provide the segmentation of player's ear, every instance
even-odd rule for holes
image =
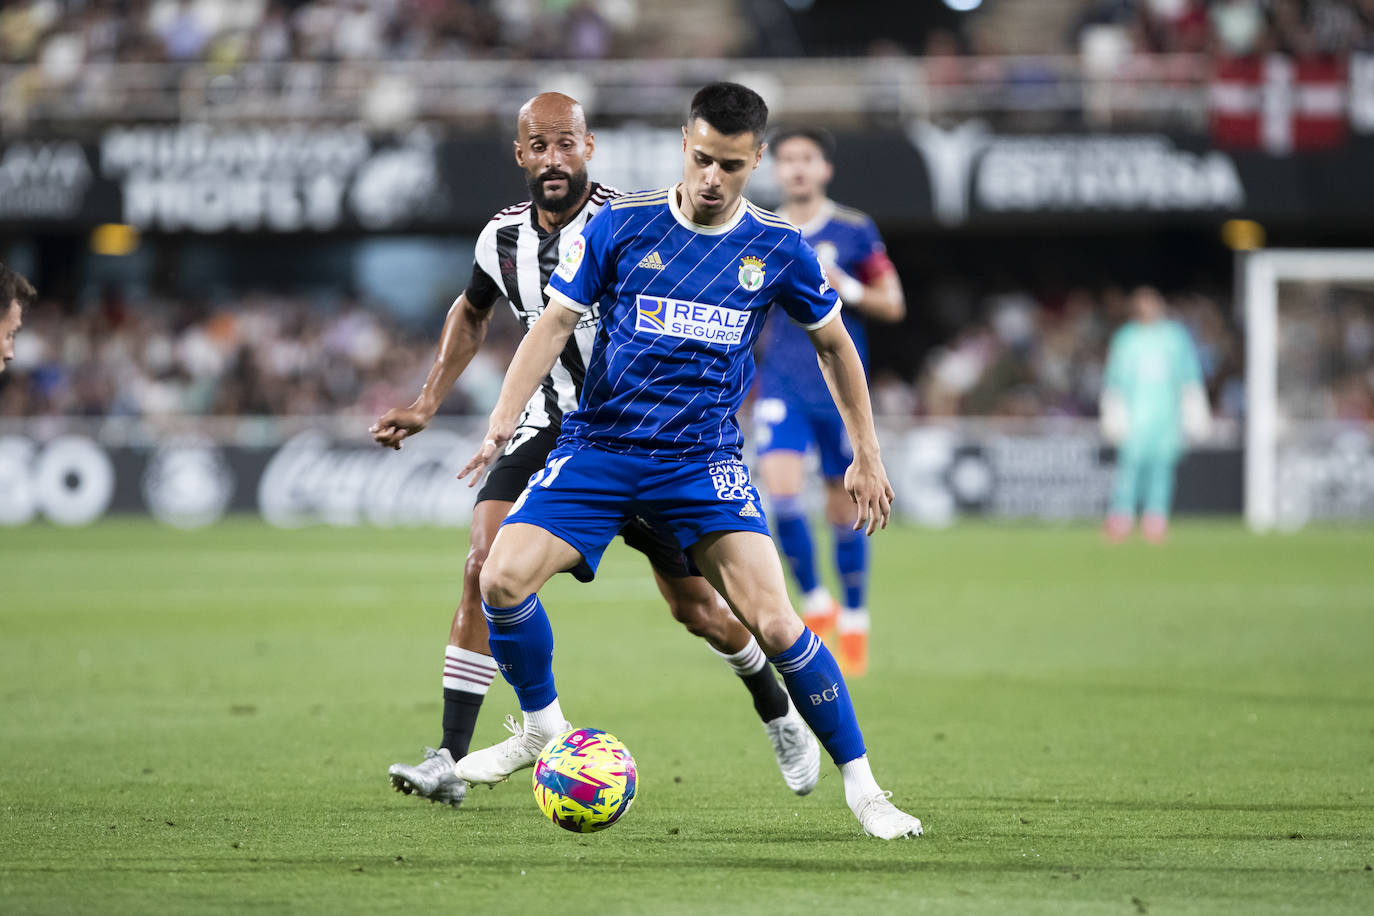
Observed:
[[[761,143],[756,153],[756,158],[752,169],[757,169],[761,163],[764,151],[768,148],[768,143]]]
[[[593,158],[595,147],[595,139],[593,131],[586,131],[584,141],[585,152],[583,157],[585,161]]]
[[[524,156],[524,152],[521,143],[517,140],[513,142],[513,147],[514,157],[517,165],[523,169],[525,167]]]
[[[685,124],[682,128],[682,149],[684,153],[688,150],[688,128]]]

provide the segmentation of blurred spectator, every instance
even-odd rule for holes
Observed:
[[[360,303],[342,302],[323,310],[300,298],[254,293],[214,307],[111,297],[79,312],[57,301],[41,301],[26,315],[23,343],[0,383],[0,416],[97,416],[374,414],[421,385],[432,355],[433,331],[412,333]],[[872,384],[874,407],[886,416],[1096,416],[1110,334],[1128,317],[1127,297],[1120,287],[1080,288],[1043,300],[1018,289],[983,299],[980,318],[928,353],[914,386],[890,370],[876,369]],[[1279,388],[1285,416],[1374,421],[1374,291],[1316,284],[1291,296],[1281,314]],[[1242,342],[1216,297],[1196,290],[1169,294],[1170,313],[1188,330],[1196,348],[1215,416],[1239,419],[1244,409],[1244,371]],[[492,407],[521,331],[505,312],[494,320],[486,345],[459,381],[445,408],[448,412],[484,414]]]
[[[517,58],[568,57],[598,60],[645,46],[647,37],[634,34],[641,21],[639,0],[327,0],[134,0],[17,0],[0,9],[0,58],[8,62],[40,63],[54,85],[69,83],[85,61],[221,61],[225,59],[355,61],[501,55]]]
[[[432,340],[403,331],[378,312],[345,302],[324,313],[297,298],[253,294],[213,309],[153,301],[126,303],[114,298],[77,313],[55,301],[41,301],[26,317],[24,340],[10,371],[0,378],[0,416],[162,416],[182,414],[261,415],[359,413],[371,415],[423,382],[424,368],[431,361]],[[491,409],[519,335],[514,320],[497,318],[482,357],[474,361],[446,407],[453,412],[483,413]]]
[[[645,48],[654,46],[671,0],[129,0],[16,0],[0,8],[0,58],[10,62],[39,63],[67,80],[83,61],[211,60],[226,40],[245,49],[250,59],[350,61],[482,56],[595,59],[642,55]],[[1374,48],[1374,0],[1083,0],[1067,47],[1053,28],[1015,37],[1016,53],[1049,55],[1080,51],[1084,35],[1102,27],[1121,31],[1137,53],[1201,53],[1213,50],[1233,56],[1273,50],[1302,55]],[[936,83],[968,82],[951,63],[970,49],[976,56],[999,52],[1006,44],[996,5],[990,5],[980,14],[912,33],[925,55],[937,62]],[[745,53],[799,56],[803,50],[783,0],[728,0],[712,7],[713,15],[731,16],[722,26],[755,34],[755,40],[734,42]],[[862,54],[879,57],[905,53],[895,34],[863,43]],[[842,43],[833,48],[807,48],[811,54],[851,54]],[[729,51],[726,41],[711,53]]]
[[[989,296],[980,306],[985,320],[962,330],[950,343],[931,351],[919,376],[919,412],[929,416],[1091,416],[1096,414],[1110,333],[1127,318],[1124,293],[1116,287],[1095,291],[1079,287],[1056,302],[1042,302],[1021,291]],[[1169,301],[1175,317],[1187,328],[1201,357],[1204,376],[1218,416],[1238,417],[1243,407],[1243,371],[1239,338],[1215,298],[1191,292],[1174,295]],[[1374,325],[1368,326],[1374,348]]]
[[[1374,293],[1369,288],[1320,283],[1290,285],[1280,317],[1278,393],[1281,416],[1287,418],[1374,422]]]

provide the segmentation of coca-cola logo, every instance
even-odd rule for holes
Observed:
[[[381,527],[424,525],[461,527],[470,521],[474,493],[454,476],[477,448],[477,440],[442,430],[429,430],[397,452],[372,446],[338,445],[322,432],[308,430],[293,437],[271,458],[258,485],[260,515],[271,525],[290,528],[314,524],[345,526],[373,525]]]

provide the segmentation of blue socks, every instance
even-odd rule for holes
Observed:
[[[798,711],[838,766],[865,755],[866,749],[844,679],[833,656],[816,635],[808,629],[784,652],[769,659],[782,677]]]
[[[552,668],[553,636],[548,616],[535,593],[516,606],[509,608],[493,607],[482,601],[482,610],[487,622],[491,652],[503,675],[514,689],[522,710],[528,712],[545,708],[557,699]]]
[[[812,592],[818,584],[813,545],[805,513],[800,496],[773,496],[771,500],[775,516],[775,528],[778,541],[793,573],[798,586],[803,594]]]
[[[867,558],[868,546],[864,532],[854,531],[850,525],[833,525],[832,529],[836,563],[844,591],[844,608],[855,609],[865,607],[867,576]]]

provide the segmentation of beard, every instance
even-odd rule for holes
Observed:
[[[558,170],[552,170],[535,177],[526,178],[533,203],[540,209],[555,213],[562,213],[572,209],[580,203],[589,182],[587,171],[583,169],[572,174]],[[559,198],[550,198],[544,194],[544,180],[555,177],[565,179],[567,187],[566,192]]]

